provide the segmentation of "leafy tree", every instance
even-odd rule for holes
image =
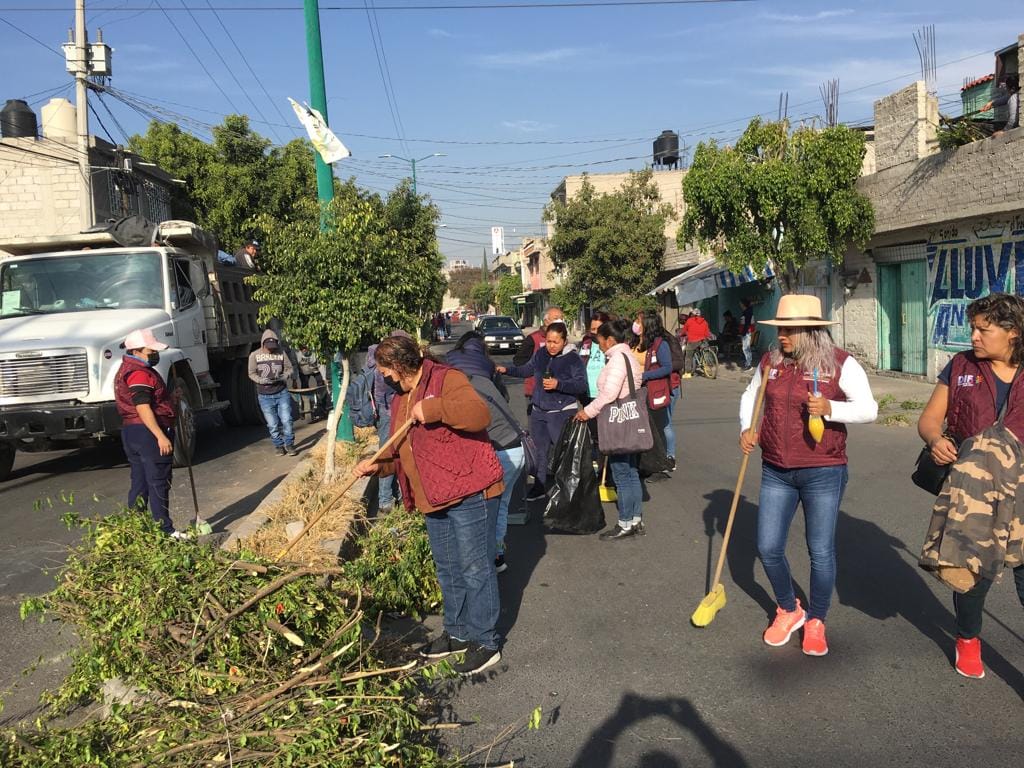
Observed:
[[[246,116],[228,115],[221,126],[213,128],[213,142],[208,144],[184,132],[176,125],[152,121],[145,135],[132,136],[128,144],[134,152],[156,163],[172,176],[183,180],[185,185],[176,185],[171,203],[174,215],[193,220],[220,237],[227,248],[234,249],[253,234],[253,220],[258,215],[268,215],[281,221],[298,215],[297,201],[317,196],[312,146],[307,141],[296,139],[282,147],[272,147],[271,142],[252,130]]]
[[[513,316],[515,312],[515,303],[513,297],[523,292],[521,279],[518,274],[504,274],[498,282],[495,292],[495,302],[498,312],[507,315]]]
[[[874,229],[874,213],[870,201],[855,188],[865,150],[863,134],[844,126],[817,130],[804,126],[790,133],[788,122],[763,122],[755,117],[734,147],[721,147],[714,141],[700,143],[682,185],[687,209],[677,238],[680,245],[694,243],[713,254],[736,272],[748,266],[761,271],[770,259],[783,276],[788,290],[795,290],[797,269],[810,260],[828,257],[839,263],[849,243],[864,245]]]
[[[493,286],[485,282],[480,282],[471,289],[470,296],[472,306],[481,312],[486,312],[490,306],[494,302],[495,294]]]
[[[448,290],[461,304],[468,305],[473,304],[472,291],[474,287],[482,282],[482,273],[481,268],[467,267],[450,270],[448,277]]]
[[[545,208],[544,219],[556,225],[554,235],[548,240],[554,266],[564,274],[559,295],[563,309],[575,310],[584,305],[606,305],[623,296],[638,296],[652,289],[662,268],[665,246],[664,230],[667,219],[672,216],[671,205],[661,203],[651,170],[632,173],[620,189],[610,194],[598,194],[586,178],[579,192],[566,202],[554,201]]]
[[[320,229],[320,207],[315,199],[298,200],[295,218],[284,222],[266,213],[254,222],[266,245],[264,271],[247,278],[255,288],[254,297],[260,304],[260,321],[278,318],[286,329],[289,341],[296,346],[306,345],[326,358],[341,350],[343,358],[342,402],[337,403],[328,423],[327,434],[334,434],[349,379],[349,353],[385,337],[395,327],[413,332],[438,305],[444,286],[436,240],[427,241],[425,233],[436,222],[437,210],[431,205],[424,205],[402,185],[385,200],[348,182],[339,185],[338,194],[324,212],[326,228]],[[333,451],[328,451],[325,476],[333,476]]]

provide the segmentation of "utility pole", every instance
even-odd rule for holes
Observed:
[[[89,71],[85,5],[85,0],[76,0],[75,35],[76,66],[75,73],[78,165],[80,174],[79,191],[80,226],[83,231],[95,225],[89,152],[90,147],[88,111],[88,97],[87,76]]]
[[[323,59],[318,0],[304,0],[304,6],[308,67],[310,86],[310,106],[318,111],[329,126]],[[333,170],[322,158],[318,152],[314,151],[318,197],[321,207],[321,229],[327,228],[326,207],[334,198]],[[353,442],[355,438],[347,402],[338,423],[335,440]],[[330,364],[330,373],[333,402],[338,403],[341,397],[342,370],[338,363],[333,359]],[[343,352],[350,355],[349,351]]]

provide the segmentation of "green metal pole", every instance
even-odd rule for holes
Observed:
[[[310,90],[310,105],[320,113],[329,124],[323,60],[318,0],[304,0],[305,22]],[[325,163],[318,153],[314,151],[317,182],[318,201],[324,209],[334,198],[333,173],[329,165]],[[340,441],[354,441],[354,432],[347,403],[338,422],[336,439]],[[332,360],[330,367],[333,397],[336,404],[341,398],[341,373],[339,364]],[[321,229],[327,226],[326,216],[321,217]]]
[[[412,172],[412,176],[413,188],[414,196],[418,194],[417,191],[416,161],[415,159],[414,159],[411,160]]]

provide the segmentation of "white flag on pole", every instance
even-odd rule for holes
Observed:
[[[297,117],[305,128],[314,147],[325,163],[331,164],[351,156],[351,152],[346,147],[329,128],[321,113],[305,104],[301,104],[292,99],[288,99]]]

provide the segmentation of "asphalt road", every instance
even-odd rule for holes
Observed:
[[[687,380],[675,414],[680,466],[671,478],[648,486],[651,500],[644,505],[648,536],[618,542],[544,533],[537,508],[530,524],[509,530],[508,572],[500,577],[502,610],[499,629],[508,637],[500,666],[460,686],[451,715],[465,726],[447,735],[448,743],[463,755],[486,745],[509,725],[523,726],[535,706],[543,707],[543,725],[534,732],[518,726],[515,736],[473,759],[470,765],[521,765],[536,768],[655,768],[769,766],[1018,766],[1024,743],[1024,616],[1009,579],[992,589],[983,637],[988,676],[982,681],[965,680],[951,669],[953,640],[950,591],[915,566],[930,516],[930,498],[908,481],[920,444],[913,428],[876,425],[850,427],[850,478],[837,527],[838,582],[828,623],[830,654],[822,659],[803,656],[797,639],[784,648],[768,648],[760,637],[774,608],[769,585],[756,558],[755,519],[761,462],[751,460],[723,579],[729,602],[707,629],[693,629],[688,618],[707,591],[738,472],[737,405],[743,384],[735,378]],[[809,569],[801,517],[793,525],[788,552],[797,583],[806,592]],[[881,385],[901,399],[926,400],[930,387],[892,380]],[[520,383],[510,381],[515,409],[525,417]],[[607,522],[614,525],[614,505],[606,504]]]
[[[53,574],[64,561],[67,548],[78,538],[60,519],[70,508],[82,514],[107,513],[126,501],[130,470],[117,444],[100,448],[18,455],[11,478],[0,486],[0,696],[5,704],[0,723],[10,723],[33,712],[41,691],[58,683],[66,666],[66,653],[74,638],[56,633],[54,624],[19,620],[19,604],[24,597],[44,593],[53,586]],[[201,431],[194,467],[201,514],[219,531],[253,510],[292,467],[297,458],[274,456],[265,427],[228,428],[207,423]],[[175,470],[171,498],[172,516],[178,529],[186,527],[194,514],[186,469]],[[322,432],[323,422],[311,425],[296,424],[296,441],[300,449],[313,443]],[[38,672],[23,679],[20,672],[38,661]]]

